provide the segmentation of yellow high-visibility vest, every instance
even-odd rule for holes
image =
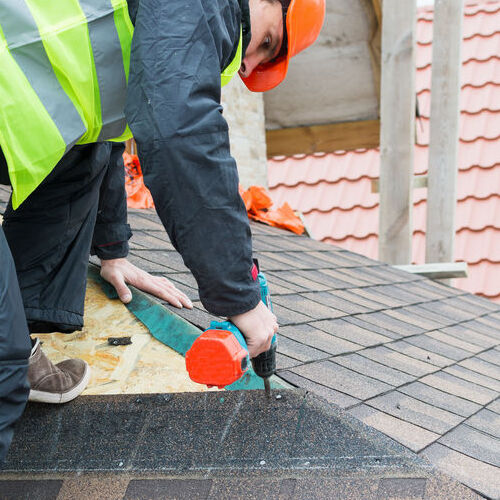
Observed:
[[[6,159],[13,191],[12,202],[14,210],[28,197],[52,170],[67,151],[75,145],[104,141],[124,141],[132,137],[124,113],[133,31],[126,0],[0,0],[0,146]],[[221,85],[226,85],[240,67],[242,51],[241,31],[236,56],[221,75]]]

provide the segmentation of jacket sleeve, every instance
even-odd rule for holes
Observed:
[[[237,2],[217,0],[202,3],[198,0],[142,0],[137,13],[131,58],[126,114],[136,141],[146,184],[152,193],[157,211],[174,245],[197,280],[201,301],[207,310],[215,315],[229,316],[245,312],[256,306],[260,299],[259,290],[251,275],[252,260],[251,233],[245,208],[238,191],[238,175],[235,160],[230,156],[228,130],[220,102],[220,72],[227,64],[239,35],[240,12]]]
[[[132,235],[130,227],[127,223],[127,208],[123,159],[124,143],[111,143],[111,152],[109,164],[100,188],[98,209],[91,247],[91,254],[96,255],[102,260],[106,260],[127,257],[129,249],[128,241]]]

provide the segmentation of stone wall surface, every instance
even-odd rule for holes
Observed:
[[[223,113],[229,125],[229,131],[231,146],[231,152],[237,163],[241,184],[246,188],[252,185],[259,185],[267,187],[267,166],[264,117],[264,107],[262,94],[249,92],[239,77],[235,76],[230,83],[223,88],[222,97]]]

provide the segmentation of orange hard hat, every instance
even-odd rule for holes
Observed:
[[[325,15],[325,0],[291,0],[286,13],[286,26],[287,50],[285,55],[272,62],[262,64],[256,67],[248,77],[242,79],[249,90],[256,92],[263,92],[272,89],[282,82],[286,75],[288,69],[289,59],[315,42],[322,27]]]

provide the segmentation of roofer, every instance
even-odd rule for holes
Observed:
[[[32,347],[28,332],[74,331],[82,327],[87,264],[92,239],[115,282],[133,281],[122,257],[106,263],[106,258],[126,255],[106,254],[107,242],[120,246],[128,238],[126,225],[115,226],[98,204],[124,203],[114,188],[112,170],[120,163],[121,147],[112,145],[131,137],[127,121],[136,141],[146,184],[152,193],[156,208],[173,244],[197,280],[201,302],[210,313],[230,318],[246,336],[252,357],[267,349],[278,326],[274,315],[261,303],[258,284],[252,278],[251,234],[244,205],[239,195],[237,168],[229,149],[228,129],[220,103],[221,88],[237,71],[251,91],[265,91],[279,84],[287,73],[289,58],[314,42],[323,23],[325,0],[277,0],[63,0],[48,2],[41,0],[0,0],[0,144],[13,192],[4,217],[4,230],[15,261],[21,295],[6,240],[0,231],[0,460],[5,456],[12,434],[12,424],[21,414],[30,390],[25,375],[31,384],[31,399],[50,402],[66,402],[81,393],[88,380],[88,367],[82,360],[68,360],[55,367],[41,352],[38,341]]]

